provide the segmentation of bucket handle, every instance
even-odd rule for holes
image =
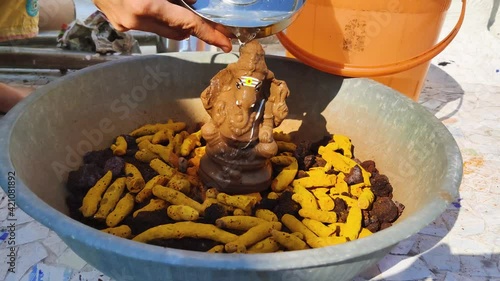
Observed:
[[[462,0],[462,7],[460,16],[457,23],[451,32],[440,42],[429,50],[410,59],[388,64],[376,66],[365,66],[350,64],[343,64],[324,59],[309,52],[303,49],[294,43],[282,32],[276,34],[278,38],[287,51],[304,63],[325,72],[337,75],[351,77],[371,77],[388,75],[408,70],[426,62],[429,61],[445,49],[455,37],[459,31],[464,20],[466,7],[466,0]]]

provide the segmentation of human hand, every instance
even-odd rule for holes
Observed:
[[[172,3],[166,0],[93,0],[94,4],[103,12],[116,30],[123,32],[133,29],[151,32],[170,39],[179,40],[185,39],[191,35],[195,36],[209,44],[219,47],[225,52],[230,52],[232,48],[231,42],[227,34],[223,31],[219,30],[188,9]],[[194,3],[196,0],[187,1]]]

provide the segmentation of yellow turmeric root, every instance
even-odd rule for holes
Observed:
[[[210,253],[224,253],[224,245],[217,245],[213,247],[206,252]]]
[[[81,212],[99,219],[104,219],[108,228],[101,231],[121,237],[130,238],[134,236],[129,226],[120,224],[134,209],[134,203],[150,203],[132,213],[134,218],[142,212],[162,210],[177,223],[161,225],[147,230],[133,238],[136,242],[146,242],[156,239],[176,239],[187,237],[210,239],[220,244],[207,251],[213,253],[267,253],[329,246],[365,237],[372,234],[368,229],[362,227],[363,211],[370,208],[375,198],[370,188],[370,174],[353,157],[351,140],[344,135],[334,135],[328,144],[319,148],[318,152],[326,163],[325,167],[315,167],[299,173],[299,166],[293,152],[298,148],[291,140],[291,135],[273,131],[280,154],[269,159],[274,166],[280,165],[281,171],[271,184],[271,192],[240,195],[231,195],[212,189],[206,190],[199,180],[197,172],[201,158],[206,152],[206,147],[201,147],[201,130],[190,134],[185,130],[186,124],[170,120],[166,123],[145,125],[130,133],[134,137],[139,148],[135,156],[138,160],[149,164],[159,175],[146,183],[139,170],[130,163],[125,163],[125,176],[110,184],[103,176],[89,191],[82,203]],[[268,199],[279,200],[280,207],[285,206],[291,195],[292,200],[300,205],[297,216],[286,214],[280,218],[270,210],[254,208],[266,193]],[[337,214],[333,211],[337,199],[345,201],[349,208],[346,222],[337,223]],[[127,136],[119,136],[111,146],[114,155],[127,155]],[[353,168],[362,170],[363,183],[347,185],[345,177]],[[212,225],[194,222],[204,215],[209,216],[209,211],[214,211],[220,218]],[[264,208],[269,208],[277,202],[270,200],[262,202]],[[204,214],[206,208],[217,203],[217,208],[210,209]],[[317,166],[322,165],[318,156]],[[286,232],[280,230],[286,227]]]
[[[191,207],[197,211],[201,213],[204,209],[202,205],[198,202],[192,199],[181,192],[170,188],[159,185],[153,187],[152,191],[155,196],[164,200],[174,205],[186,205]]]
[[[145,187],[145,181],[140,172],[134,165],[129,163],[125,163],[125,165],[126,183],[127,189],[132,193],[137,193]]]
[[[141,233],[133,238],[133,241],[142,242],[147,242],[156,239],[177,239],[187,237],[208,239],[225,244],[236,240],[238,236],[229,232],[220,229],[213,225],[200,223],[191,222],[187,221],[188,222],[179,222],[171,224],[160,225],[149,229]]]
[[[293,232],[297,232],[302,233],[306,241],[310,239],[316,238],[319,237],[308,228],[300,221],[294,216],[289,214],[284,214],[281,220],[284,225]]]
[[[322,146],[317,150],[322,157],[328,163],[324,166],[324,170],[327,171],[333,167],[336,170],[348,174],[352,168],[358,164],[354,160],[334,151],[336,150],[332,147],[335,143],[331,143],[326,146]]]
[[[362,228],[358,236],[358,239],[366,237],[372,234],[373,234],[370,230],[366,228]]]
[[[248,193],[244,195],[248,197],[249,197],[249,198],[252,202],[253,205],[258,204],[262,199],[262,194],[261,196],[260,192],[254,192],[252,193]]]
[[[293,152],[297,149],[297,145],[291,142],[281,141],[276,141],[276,142],[278,146],[278,151],[281,152]]]
[[[255,211],[255,216],[258,218],[260,218],[270,222],[278,222],[279,220],[275,213],[269,210],[265,209],[259,209]]]
[[[273,191],[271,192],[269,192],[267,196],[268,199],[272,199],[275,200],[279,199],[280,195],[277,193]]]
[[[113,152],[114,155],[121,156],[126,154],[127,147],[127,143],[124,137],[122,136],[118,136],[115,141],[115,143],[110,146],[112,147],[110,147]]]
[[[187,125],[183,122],[171,122],[173,123],[159,124],[161,123],[153,124],[147,124],[131,132],[130,135],[134,137],[139,137],[147,135],[153,135],[157,132],[161,130],[165,130],[169,129],[175,132],[177,132],[183,130],[186,126]]]
[[[191,134],[184,139],[181,145],[180,151],[180,155],[184,156],[188,156],[194,149],[196,147],[201,145],[200,141],[201,139],[201,129],[196,132]]]
[[[306,239],[305,238],[303,234],[299,232],[292,232],[291,234],[302,240]]]
[[[155,211],[167,208],[168,204],[167,202],[161,199],[154,198],[150,200],[150,201],[147,205],[135,211],[134,211],[133,215],[134,219],[140,212],[146,212]]]
[[[89,217],[93,216],[96,212],[98,208],[99,202],[100,204],[102,194],[105,192],[111,182],[112,178],[112,172],[108,171],[101,179],[99,179],[93,187],[91,187],[83,199],[82,204],[79,210],[81,211],[84,217]]]
[[[181,149],[184,139],[189,136],[189,133],[186,131],[182,131],[174,136],[172,143],[174,150],[174,152],[175,154],[180,156],[181,154]]]
[[[238,208],[237,208],[233,211],[233,215],[236,216],[247,216],[252,214],[250,213]]]
[[[155,133],[150,141],[151,141],[152,144],[157,144],[162,143],[167,141],[171,141],[174,135],[174,134],[173,130],[169,129],[162,129]]]
[[[194,152],[194,156],[189,159],[188,162],[190,166],[193,166],[199,168],[201,159],[205,153],[206,147],[204,146],[202,147],[196,147],[193,152]]]
[[[185,194],[189,194],[191,190],[191,184],[187,177],[180,173],[179,173],[175,175],[168,181],[167,186],[168,187],[181,192]]]
[[[335,185],[336,181],[336,174],[326,174],[324,168],[312,168],[306,172],[309,176],[294,180],[293,182],[293,186],[300,185],[306,188],[323,187],[327,187]]]
[[[355,197],[359,197],[361,195],[362,191],[365,186],[364,183],[357,183],[359,184],[354,184],[350,186],[350,190],[351,190],[350,194]]]
[[[251,213],[251,208],[255,205],[256,201],[255,197],[253,197],[242,195],[229,195],[225,193],[218,193],[217,196],[217,200],[223,204],[235,207],[243,210],[247,213]]]
[[[349,207],[356,205],[357,205],[357,200],[352,198],[348,196],[342,195],[330,195],[332,198],[333,199],[339,198],[343,200]]]
[[[220,192],[216,191],[218,190],[214,188],[210,188],[206,190],[205,195],[208,198],[217,198],[217,194]]]
[[[346,136],[338,134],[334,134],[333,137],[333,141],[338,145],[339,149],[342,149],[343,153],[343,155],[349,158],[352,158],[352,144],[350,139]]]
[[[98,210],[94,216],[95,219],[102,219],[104,220],[115,207],[119,200],[126,186],[126,177],[122,177],[115,180],[107,189],[103,196]]]
[[[309,218],[315,220],[325,223],[333,223],[337,222],[337,216],[335,212],[331,211],[325,211],[317,209],[305,208],[303,208],[299,210],[299,215],[305,218]]]
[[[311,209],[318,209],[318,205],[316,199],[313,194],[304,187],[301,185],[295,185],[294,188],[294,193],[292,196],[292,200],[296,202],[301,205],[302,208]]]
[[[142,190],[138,192],[135,198],[136,203],[141,203],[151,198],[152,194],[152,188],[156,185],[164,185],[168,183],[168,179],[166,176],[162,175],[157,175],[147,182]]]
[[[369,187],[365,187],[358,198],[358,207],[365,210],[370,208],[375,198],[375,196]]]
[[[130,227],[126,225],[123,225],[115,227],[107,228],[100,231],[111,234],[115,236],[125,238],[129,238],[132,236],[132,232]]]
[[[282,166],[288,166],[292,164],[296,159],[295,157],[286,155],[277,155],[279,156],[274,156],[270,158],[271,163],[275,165]]]
[[[274,178],[271,184],[271,189],[275,192],[281,192],[285,190],[293,181],[298,171],[298,163],[295,157],[291,156],[275,156],[271,158],[271,163],[278,165],[286,165],[278,175],[278,176]]]
[[[246,231],[260,224],[270,223],[263,219],[251,216],[226,216],[216,220],[215,225],[220,228]],[[281,228],[281,222],[272,222],[273,226],[274,224],[276,228]]]
[[[134,157],[138,160],[145,163],[149,163],[154,159],[160,158],[160,156],[154,153],[147,149],[141,149],[143,150],[139,150],[135,153]]]
[[[207,210],[205,209],[207,208],[213,204],[215,204],[220,203],[214,198],[212,198],[206,197],[202,204],[202,206],[203,210]]]
[[[330,188],[330,196],[335,195],[345,194],[349,193],[349,187],[347,183],[345,181],[345,174],[341,173],[337,176],[335,187]]]
[[[345,225],[345,223],[342,223],[338,222],[336,223],[328,224],[327,227],[331,228],[333,230],[333,234],[336,236],[339,236],[342,231],[342,229]]]
[[[126,193],[125,196],[120,199],[117,204],[115,208],[106,218],[106,225],[109,227],[114,227],[118,225],[126,216],[132,212],[134,205],[134,196],[130,193]]]
[[[316,198],[317,198],[317,202],[319,206],[320,210],[326,211],[330,211],[334,209],[335,205],[333,199],[326,193],[330,190],[327,188],[316,188],[311,190],[311,191]]]
[[[167,209],[167,213],[170,218],[176,221],[196,221],[199,217],[199,212],[191,207],[190,206],[182,205],[170,205]]]
[[[363,182],[366,187],[370,187],[371,185],[370,179],[371,175],[371,173],[370,173],[364,169],[364,168],[360,166],[362,165],[358,165],[360,168],[362,172],[363,180]]]
[[[248,247],[270,236],[272,231],[276,226],[271,223],[267,222],[253,227],[233,241],[226,244],[225,247],[225,251],[229,253],[233,253],[235,252],[242,253],[246,252]]]
[[[153,138],[153,135],[146,135],[136,138],[136,143],[138,144],[144,141],[146,141],[151,142]]]
[[[341,232],[341,236],[345,237],[351,241],[357,239],[362,228],[362,213],[361,209],[357,206],[351,206],[349,210],[349,212],[347,216],[346,222]]]
[[[279,244],[276,241],[273,237],[268,237],[256,243],[249,248],[247,249],[247,253],[268,253],[277,252],[280,248]]]
[[[284,247],[289,250],[301,250],[309,248],[305,242],[296,236],[295,235],[280,231],[276,230],[272,230],[271,232],[272,238],[278,242],[278,243]]]
[[[206,146],[202,146],[204,147],[198,147],[194,149],[194,156],[197,157],[201,157],[205,155],[206,151]]]
[[[213,204],[217,204],[222,207],[223,207],[226,212],[226,213],[230,213],[234,211],[236,209],[232,206],[226,205],[219,202],[217,199],[213,198],[208,198],[208,197],[203,201],[202,205],[203,209],[204,210]]]
[[[301,222],[319,237],[327,237],[331,235],[335,232],[335,230],[327,226],[321,222],[316,220],[305,218]]]
[[[171,167],[161,160],[159,159],[154,159],[150,162],[149,166],[159,174],[165,176],[169,179],[171,179],[177,172],[177,170]]]
[[[178,161],[179,157],[173,152],[173,145],[171,144],[165,146],[158,144],[154,144],[150,143],[147,148],[154,153],[160,156],[160,158],[171,166],[173,167],[177,167],[178,165]]]
[[[138,143],[138,149],[141,150],[149,150],[149,147],[151,144],[150,140],[144,140]]]
[[[319,248],[329,246],[336,245],[347,242],[347,239],[344,237],[329,236],[331,237],[318,237],[307,240],[307,244],[313,248]]]

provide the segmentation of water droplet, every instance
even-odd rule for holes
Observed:
[[[232,32],[238,40],[240,45],[240,46],[254,39],[257,35],[260,30],[259,28],[241,28],[235,27],[231,29]]]

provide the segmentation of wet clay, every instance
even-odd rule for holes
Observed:
[[[201,128],[202,137],[206,140],[206,153],[200,163],[199,175],[204,184],[209,187],[214,187],[220,191],[231,194],[242,194],[262,191],[270,187],[272,169],[269,158],[277,154],[278,147],[273,137],[273,128],[280,125],[289,112],[285,101],[289,94],[289,90],[285,82],[275,78],[273,72],[268,69],[265,60],[265,52],[258,41],[254,40],[240,46],[240,57],[237,62],[230,64],[211,79],[210,84],[201,94],[201,101],[212,119]]]

